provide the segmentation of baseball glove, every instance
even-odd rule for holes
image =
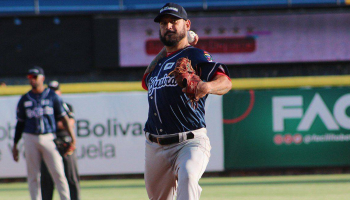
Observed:
[[[197,98],[196,97],[198,83],[201,81],[200,77],[197,75],[191,64],[191,62],[188,58],[182,57],[177,60],[176,64],[175,69],[168,74],[170,76],[174,76],[177,83],[181,88],[185,88],[186,92],[185,92],[190,101],[193,108],[197,108],[199,99]]]
[[[55,143],[58,150],[61,155],[65,155],[70,149],[71,145],[71,140],[70,136],[67,136],[63,137],[58,137],[54,139],[54,143]]]

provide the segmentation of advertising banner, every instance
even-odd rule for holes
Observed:
[[[343,61],[350,61],[350,38],[348,34],[350,31],[350,13],[318,13],[316,14],[295,14],[236,16],[204,17],[189,17],[191,21],[191,29],[195,31],[199,36],[199,41],[196,47],[208,51],[212,56],[215,61],[227,64],[277,63],[300,62]],[[153,22],[153,18],[132,19],[120,19],[119,27],[120,33],[119,37],[120,45],[119,50],[120,66],[127,67],[147,66],[164,45],[159,41],[159,24]],[[135,59],[135,53],[137,53],[137,59]]]
[[[76,124],[77,146],[76,153],[78,160],[78,167],[80,175],[126,174],[140,173],[144,172],[145,137],[143,131],[144,125],[147,119],[148,109],[147,92],[125,92],[121,93],[101,93],[79,94],[64,94],[62,98],[73,106],[75,113]],[[21,139],[19,144],[20,156],[19,163],[13,161],[11,152],[16,121],[16,106],[20,96],[12,96],[10,97],[0,97],[0,178],[7,177],[26,177],[25,154],[23,143],[23,139]],[[222,96],[210,95],[207,100],[207,116],[206,116],[208,132],[212,147],[212,156],[206,171],[223,171],[223,138],[222,115]]]
[[[224,118],[225,169],[263,168],[270,167],[302,167],[325,166],[350,166],[350,88],[345,87],[343,88],[323,88],[301,89],[270,90],[246,91],[232,91],[223,97]]]

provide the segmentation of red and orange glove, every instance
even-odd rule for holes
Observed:
[[[176,65],[174,70],[167,75],[172,76],[174,76],[176,81],[181,88],[186,88],[185,92],[187,96],[191,102],[192,107],[197,108],[198,104],[199,98],[196,97],[198,83],[201,81],[200,77],[197,75],[191,64],[191,62],[188,58],[182,57],[177,60]]]

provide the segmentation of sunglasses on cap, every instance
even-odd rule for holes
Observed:
[[[26,76],[28,77],[26,78],[31,79],[37,79],[38,75],[34,75],[30,74]]]

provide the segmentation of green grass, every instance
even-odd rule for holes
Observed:
[[[350,174],[341,174],[338,175],[277,176],[249,177],[202,178],[200,184],[203,189],[201,197],[201,200],[346,200],[350,199]],[[94,180],[81,182],[82,194],[82,200],[137,200],[148,199],[145,190],[144,181],[140,179],[120,179],[116,180]],[[0,183],[0,200],[21,200],[30,199],[26,183]],[[54,200],[59,200],[56,190]]]

